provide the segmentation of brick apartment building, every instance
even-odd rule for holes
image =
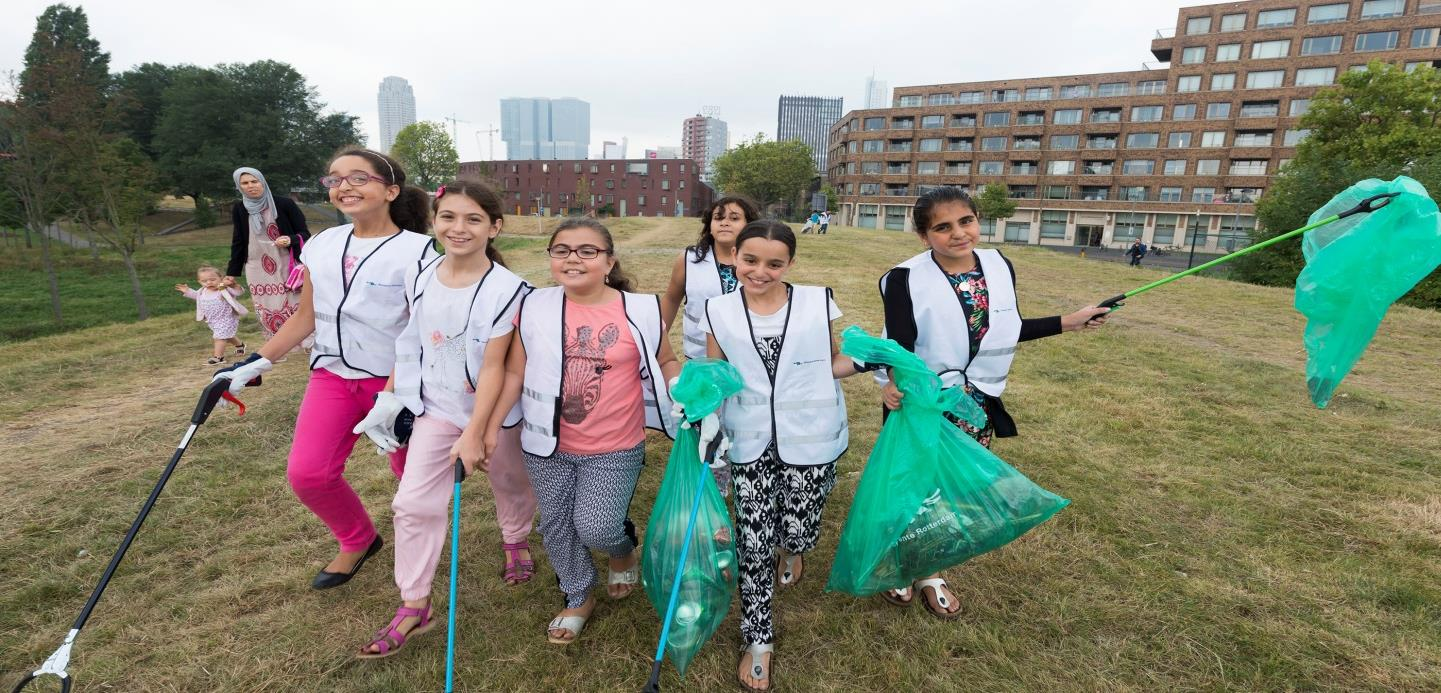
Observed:
[[[690,159],[630,159],[626,160],[514,160],[460,163],[460,174],[488,178],[503,188],[507,213],[526,215],[537,213],[548,216],[589,213],[620,216],[695,216],[712,201],[712,190],[700,180],[701,167]]]
[[[869,228],[911,230],[910,209],[917,195],[933,186],[954,185],[976,190],[990,182],[1004,182],[1019,205],[1013,218],[983,224],[983,240],[1052,245],[1129,245],[1135,237],[1152,246],[1191,247],[1193,234],[1197,251],[1225,251],[1246,244],[1255,225],[1255,203],[1307,133],[1296,124],[1317,91],[1335,83],[1339,74],[1377,60],[1413,68],[1422,65],[1441,66],[1441,0],[1257,0],[1181,8],[1174,29],[1158,30],[1150,46],[1153,57],[1170,65],[1148,70],[895,88],[892,108],[850,111],[830,129],[828,177],[840,192],[840,223]]]

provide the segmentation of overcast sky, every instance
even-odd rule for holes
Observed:
[[[437,121],[455,114],[461,160],[487,158],[487,136],[477,131],[499,126],[499,98],[518,96],[573,96],[591,103],[591,156],[599,157],[602,141],[628,137],[630,157],[657,146],[679,146],[682,120],[708,108],[729,124],[732,145],[759,132],[774,139],[778,95],[841,96],[847,111],[863,106],[865,80],[871,73],[895,86],[1141,69],[1156,29],[1174,27],[1178,7],[1208,3],[1170,0],[1075,0],[943,1],[895,6],[887,2],[624,2],[371,2],[156,0],[83,2],[93,35],[110,54],[112,73],[146,62],[212,64],[272,59],[290,63],[309,80],[329,109],[358,114],[372,145],[378,142],[376,93],[383,76],[400,75],[413,85],[419,119]],[[0,1],[0,71],[19,71],[38,15],[51,3],[40,0]],[[503,158],[504,146],[496,133],[495,156]]]

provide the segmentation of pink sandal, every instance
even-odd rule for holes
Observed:
[[[377,659],[387,657],[400,651],[407,640],[431,630],[435,624],[431,618],[431,609],[428,605],[424,610],[402,606],[396,609],[396,615],[386,628],[381,629],[372,640],[357,653],[358,659]],[[406,633],[402,633],[398,628],[405,618],[419,618],[418,623]],[[378,651],[370,652],[370,646],[375,646]]]
[[[513,586],[529,581],[534,574],[534,563],[532,559],[519,559],[519,551],[531,551],[527,540],[516,543],[503,543],[502,547],[506,554],[506,561],[503,571],[503,577],[506,582]]]

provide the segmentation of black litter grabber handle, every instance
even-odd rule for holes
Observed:
[[[1388,205],[1395,197],[1399,196],[1400,192],[1391,192],[1374,195],[1363,200],[1353,207],[1337,214],[1337,218],[1345,218],[1360,213],[1368,213],[1376,211]]]

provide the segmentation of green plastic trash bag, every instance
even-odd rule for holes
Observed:
[[[654,608],[664,619],[678,566],[681,578],[679,597],[665,647],[681,674],[701,647],[726,617],[738,575],[733,526],[724,501],[714,483],[699,483],[712,474],[699,455],[697,427],[691,426],[678,431],[647,527],[642,559],[642,577],[645,590]],[[686,362],[672,395],[685,408],[686,419],[693,423],[717,409],[724,400],[742,389],[743,383],[737,369],[725,361],[702,359]],[[679,564],[692,509],[699,504],[684,567]]]
[[[1306,371],[1308,389],[1315,406],[1325,408],[1339,384],[1367,348],[1390,305],[1441,265],[1441,234],[1436,205],[1421,184],[1403,175],[1389,182],[1371,178],[1349,187],[1311,215],[1310,224],[1349,209],[1375,194],[1399,192],[1387,205],[1369,213],[1356,214],[1306,232],[1302,247],[1306,264],[1297,277],[1294,305],[1308,319],[1303,338],[1308,355]]]
[[[888,363],[892,378],[904,395],[901,408],[889,414],[868,460],[843,530],[826,589],[862,596],[910,586],[912,582],[1005,545],[1046,520],[1070,502],[1043,489],[976,442],[943,416],[947,411],[980,427],[986,414],[961,387],[942,389],[940,379],[915,355],[893,341],[870,336],[854,325],[843,331],[841,352],[868,363]]]

